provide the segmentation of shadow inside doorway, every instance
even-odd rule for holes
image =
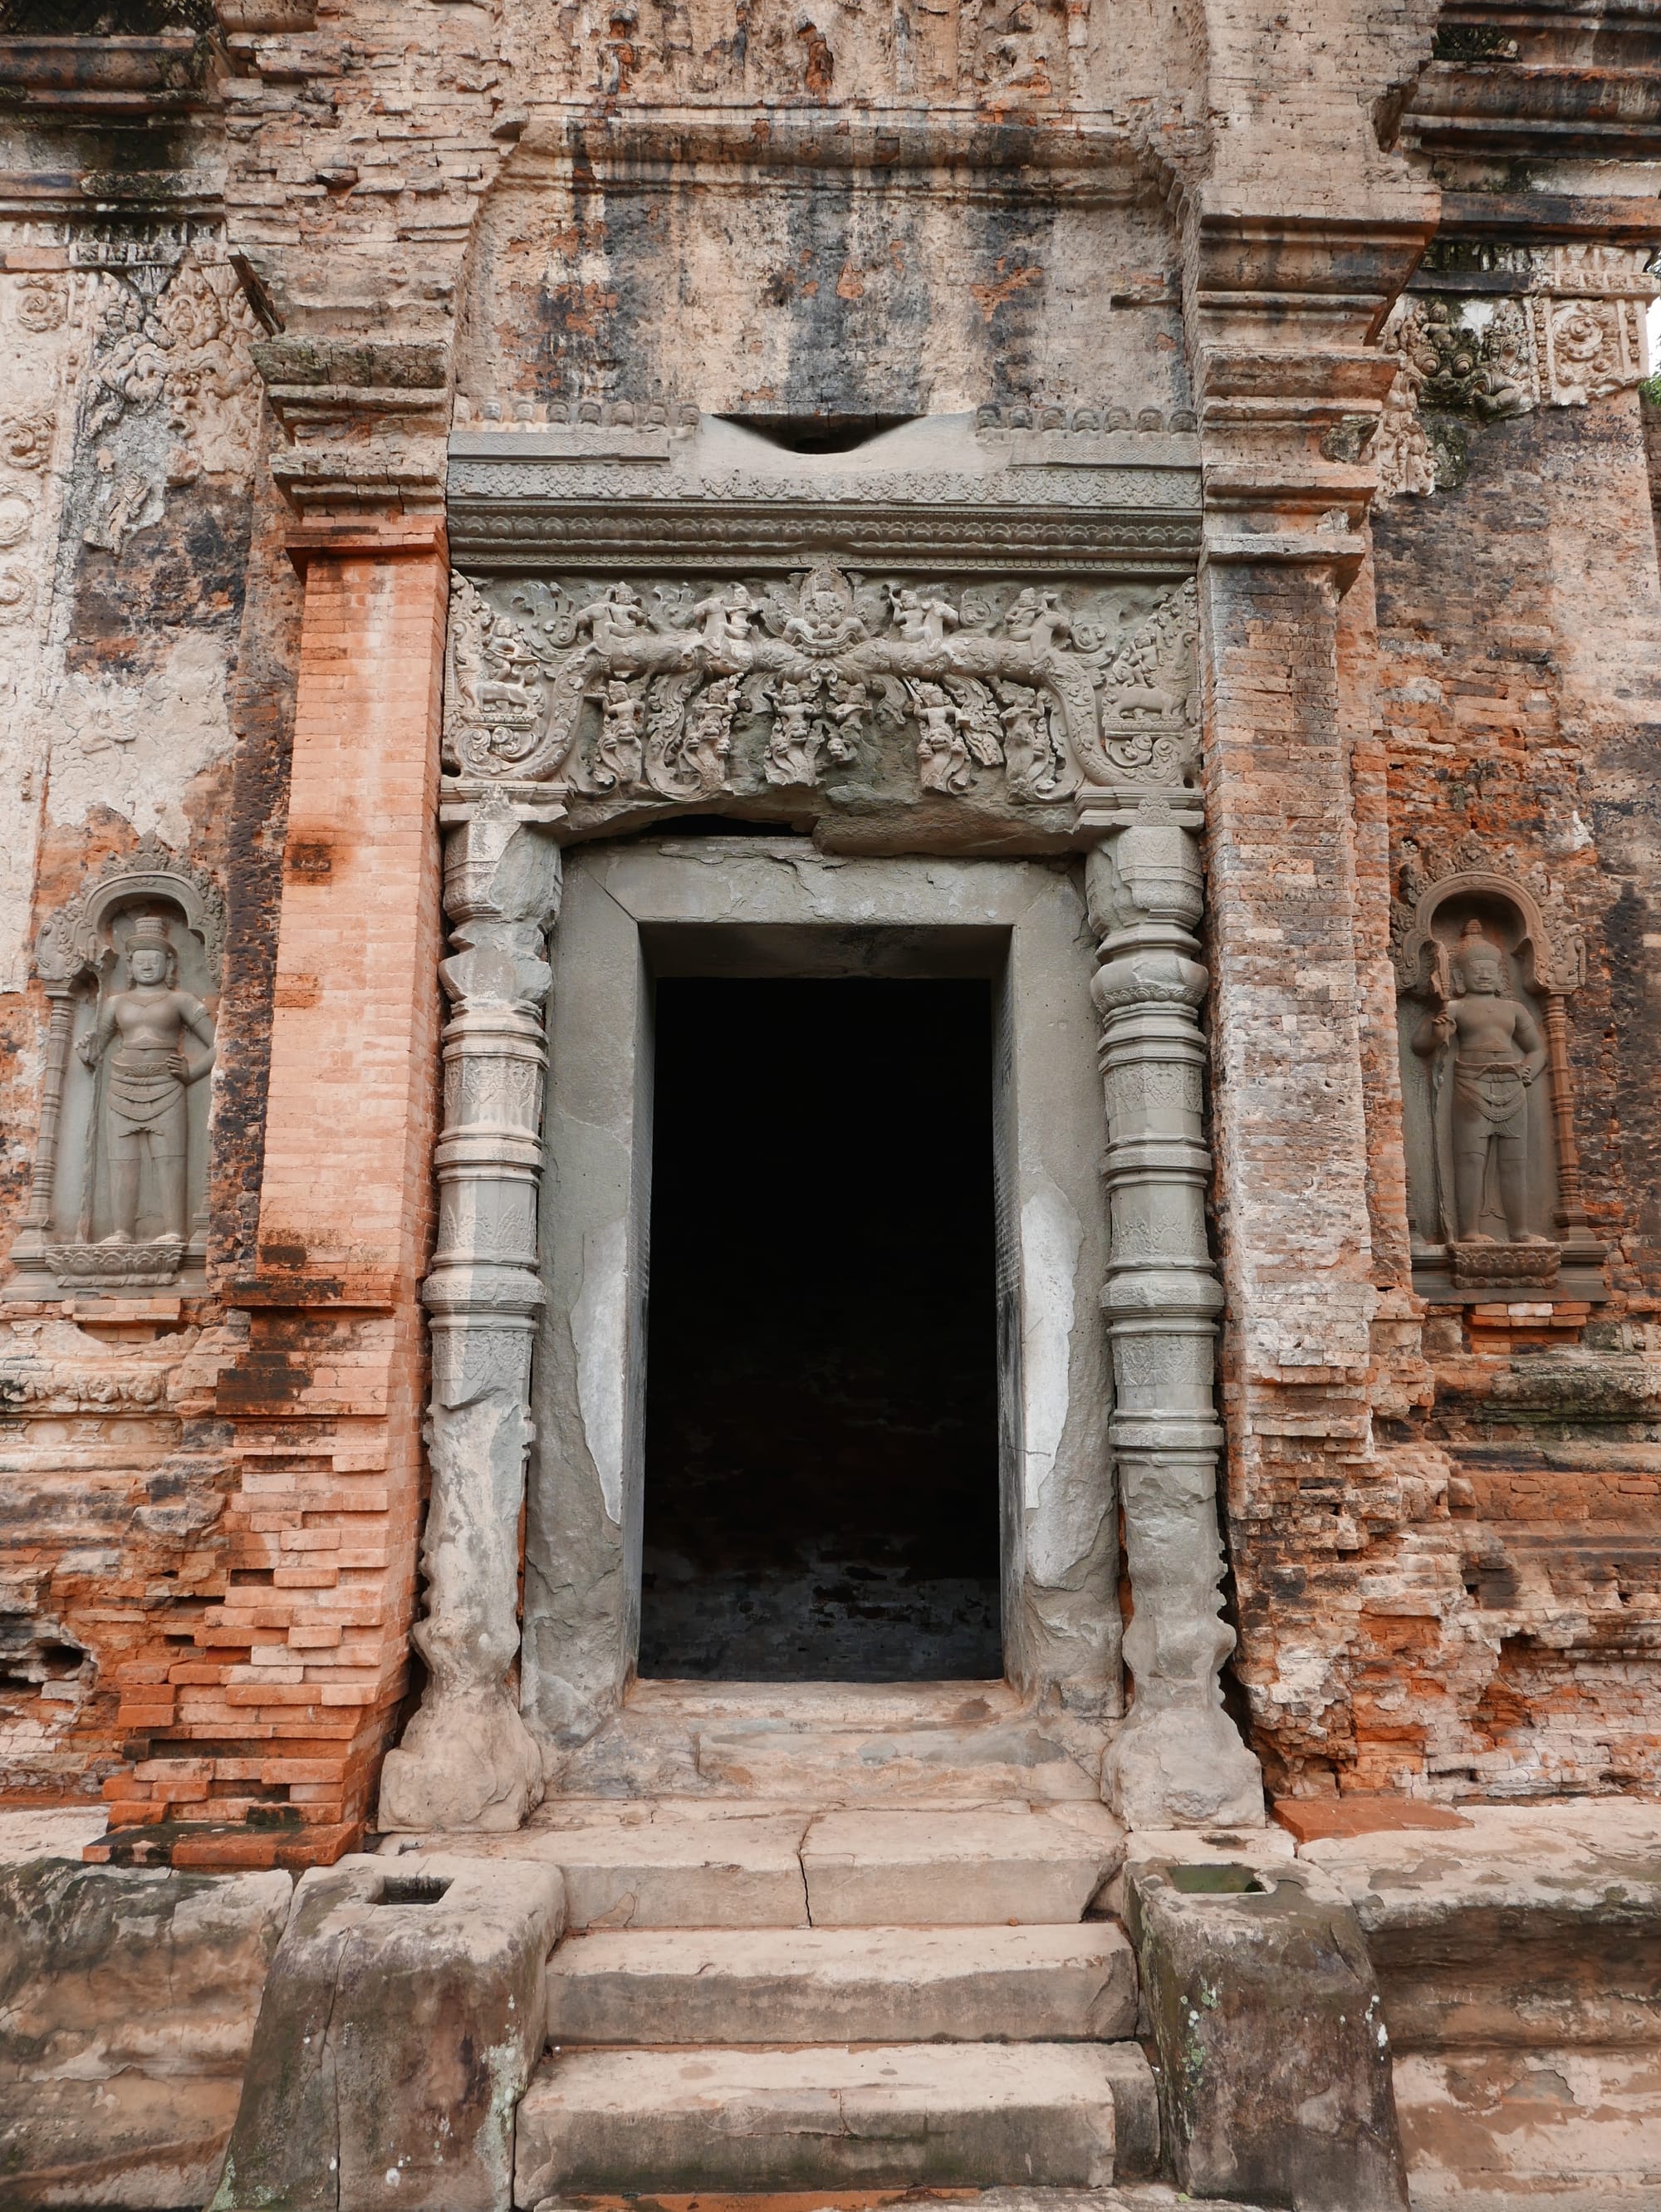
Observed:
[[[991,984],[980,981],[668,979],[658,984],[640,1674],[684,1679],[892,1681],[1001,1675]]]

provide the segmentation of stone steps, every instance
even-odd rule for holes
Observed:
[[[1099,1802],[1068,1799],[838,1806],[673,1797],[551,1801],[517,1834],[468,1839],[469,1855],[559,1865],[566,1880],[569,1935],[548,1966],[552,2045],[517,2114],[515,2203],[523,2209],[580,2197],[819,2192],[816,2201],[920,2188],[1100,2191],[1152,2172],[1157,2158],[1157,2102],[1147,2061],[1136,2043],[1135,1962],[1119,1927],[1091,1913],[1124,1858],[1124,1832]]]
[[[523,2207],[567,2191],[740,2191],[918,2186],[983,2188],[1003,2184],[1096,2188],[1149,2172],[1157,2154],[1157,2105],[1148,2063],[1135,2044],[895,2045],[778,2048],[642,2048],[561,2051],[543,2064],[518,2110],[515,2199]]]
[[[653,2043],[767,2045],[1110,2040],[1134,2034],[1137,2006],[1135,1958],[1115,1923],[1058,1926],[634,1931],[579,1935],[561,1946],[549,1963],[549,2040],[557,2046],[625,2044],[648,2032]]]

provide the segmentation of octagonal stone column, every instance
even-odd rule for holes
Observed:
[[[1135,1829],[1262,1823],[1264,1806],[1258,1764],[1222,1708],[1218,1674],[1235,1640],[1220,1617],[1221,1545],[1216,1501],[1218,1455],[1225,1439],[1214,1407],[1215,1342],[1223,1295],[1209,1251],[1204,1205],[1211,1164],[1203,1133],[1204,1045],[1197,1017],[1209,982],[1196,934],[1203,904],[1197,803],[1180,791],[1106,819],[1116,825],[1087,859],[1087,895],[1101,963],[1091,988],[1100,1018],[1108,1137],[1105,1170],[1112,1225],[1112,1253],[1103,1301],[1112,1352],[1116,1407],[1111,1428],[1135,1611],[1123,1643],[1135,1700],[1104,1761],[1103,1790],[1116,1813]]]
[[[427,1436],[432,1485],[422,1552],[427,1607],[412,1636],[431,1674],[418,1715],[383,1765],[379,1821],[384,1830],[514,1829],[542,1799],[542,1754],[522,1719],[508,1677],[518,1653],[519,1530],[530,1428],[529,1391],[535,1316],[543,1297],[536,1267],[536,1219],[546,1051],[543,1013],[550,981],[544,936],[558,915],[561,857],[546,827],[561,811],[489,792],[446,806],[444,900],[453,946],[439,973],[453,1010],[444,1033],[444,1123],[436,1154],[439,1193],[439,1244],[422,1293],[432,1326],[432,1382]]]

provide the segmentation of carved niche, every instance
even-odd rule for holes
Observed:
[[[119,1290],[201,1283],[205,1256],[209,1072],[225,923],[222,899],[212,878],[149,836],[130,854],[112,859],[72,901],[46,919],[36,944],[36,966],[51,1007],[31,1196],[10,1255],[25,1279],[35,1278],[39,1288]]]
[[[707,805],[724,796],[797,799],[823,787],[857,802],[862,795],[963,802],[992,811],[1068,803],[1083,786],[1171,790],[1190,780],[1197,753],[1195,585],[1011,580],[961,585],[820,563],[785,578],[552,578],[478,585],[459,574],[452,580],[445,742],[447,768],[465,782],[537,784],[560,798],[584,825],[645,806]]]
[[[1585,980],[1585,945],[1576,925],[1546,889],[1531,887],[1473,843],[1434,873],[1409,841],[1392,916],[1406,1152],[1416,1286],[1428,1297],[1453,1297],[1603,1296],[1602,1249],[1588,1227],[1581,1191],[1567,1038],[1567,1002]]]

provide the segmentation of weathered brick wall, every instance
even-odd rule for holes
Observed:
[[[1234,1527],[1247,1676],[1273,1780],[1294,1790],[1404,1788],[1456,1795],[1655,1787],[1661,1774],[1661,1549],[1654,1528],[1661,1479],[1661,1340],[1656,1323],[1655,1175],[1657,1135],[1655,699],[1661,696],[1661,595],[1637,394],[1631,392],[1470,431],[1468,477],[1458,487],[1392,501],[1374,516],[1379,678],[1372,735],[1355,757],[1363,820],[1385,781],[1392,871],[1472,837],[1519,872],[1543,869],[1585,929],[1589,974],[1570,1013],[1576,1121],[1590,1215],[1610,1249],[1610,1300],[1514,1313],[1503,1304],[1438,1309],[1403,1330],[1406,1389],[1392,1402],[1376,1390],[1379,1447],[1342,1498],[1288,1492],[1266,1524]],[[1378,1073],[1369,1106],[1377,1281],[1401,1282],[1401,1157],[1393,1093],[1393,1007],[1378,1006]],[[1421,1334],[1428,1374],[1409,1356]]]
[[[0,243],[0,343],[8,398],[0,454],[0,505],[7,536],[0,586],[5,784],[21,801],[8,817],[0,903],[4,1161],[0,1171],[0,1243],[9,1245],[27,1193],[39,1109],[48,1006],[29,962],[39,924],[148,833],[233,886],[238,923],[220,1019],[220,1224],[234,1224],[237,1187],[258,1174],[262,1011],[260,837],[281,837],[281,681],[270,666],[280,620],[251,645],[247,574],[269,557],[255,488],[261,400],[247,347],[253,320],[211,226],[135,228],[123,245],[88,241],[62,223],[13,222]],[[227,1343],[227,1316],[215,1298],[162,1295],[45,1303],[14,1291],[0,1311],[5,1506],[0,1533],[0,1794],[92,1792],[122,1760],[134,1717],[125,1691],[130,1668],[173,1662],[227,1578],[223,1501],[233,1480],[212,1401],[214,1370]],[[263,722],[266,766],[250,791],[250,728]]]

